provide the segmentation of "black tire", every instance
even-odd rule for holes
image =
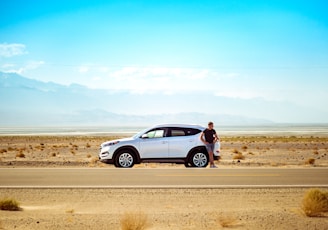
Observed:
[[[190,156],[189,160],[189,164],[193,167],[207,167],[207,166],[209,162],[209,157],[206,151],[200,150],[195,150]]]
[[[132,151],[127,149],[128,150],[121,150],[117,155],[114,163],[116,167],[125,168],[132,168],[134,165],[136,161],[136,158],[133,152]]]
[[[186,168],[188,168],[192,167],[190,163],[191,162],[185,162],[184,164]]]

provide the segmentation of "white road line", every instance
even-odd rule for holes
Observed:
[[[254,188],[258,189],[259,188],[328,188],[328,185],[157,185],[140,185],[134,186],[130,185],[126,186],[127,185],[118,186],[120,185],[110,186],[111,185],[105,186],[49,186],[23,186],[16,185],[12,186],[0,186],[0,189],[239,189],[250,188],[248,189]]]

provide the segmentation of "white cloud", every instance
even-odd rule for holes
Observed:
[[[106,73],[111,69],[106,66],[91,64],[82,64],[84,65],[80,65],[77,69],[77,72],[82,73],[80,74],[91,73],[89,72],[94,73]]]
[[[26,70],[29,70],[36,69],[45,64],[45,62],[43,61],[29,61],[25,67]]]
[[[13,68],[15,65],[11,63],[6,63],[2,65],[1,68],[2,69]]]
[[[191,93],[204,92],[213,95],[213,100],[215,100],[215,96],[246,99],[261,98],[278,101],[282,99],[276,95],[277,91],[261,87],[261,85],[256,83],[249,77],[243,74],[235,72],[221,72],[217,69],[185,68],[148,67],[129,66],[120,68],[108,68],[95,65],[86,65],[78,71],[84,75],[79,78],[80,83],[92,88],[98,88],[107,89],[111,91],[125,91],[134,94],[149,94],[160,93],[170,95],[185,93]]]
[[[259,92],[252,90],[233,89],[232,89],[222,89],[224,90],[219,90],[213,94],[216,96],[220,96],[234,98],[250,99],[259,97],[263,97],[263,94],[259,94]]]
[[[218,87],[221,79],[227,78],[231,78],[231,76],[226,76],[223,74],[219,74],[216,70],[191,68],[177,68],[155,67],[140,67],[128,66],[130,67],[116,68],[102,68],[106,71],[101,72],[99,67],[85,68],[80,69],[87,71],[89,76],[88,80],[84,78],[87,82],[83,83],[93,88],[105,88],[110,90],[121,91],[119,90],[128,91],[135,94],[150,94],[159,92],[170,95],[175,93],[203,91],[211,91],[215,92]]]
[[[45,64],[45,62],[43,61],[29,61],[20,66],[14,64],[8,63],[2,65],[0,69],[0,71],[6,72],[10,72],[19,74],[23,74],[28,71],[36,69]]]
[[[4,43],[0,44],[0,56],[8,58],[9,57],[23,55],[29,53],[26,50],[26,46],[23,44],[12,43],[12,44],[11,44]]]
[[[81,66],[78,68],[78,72],[83,73],[87,73],[88,72],[90,68],[87,66]]]

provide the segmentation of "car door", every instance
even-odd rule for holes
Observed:
[[[195,140],[195,136],[193,135],[189,135],[188,130],[184,128],[177,128],[173,127],[175,128],[170,128],[169,135],[169,157],[172,158],[182,158],[186,157],[192,145],[194,144]]]
[[[157,128],[149,131],[144,134],[140,137],[139,148],[140,157],[144,159],[147,158],[167,158],[168,156],[168,144],[167,129],[165,128]]]

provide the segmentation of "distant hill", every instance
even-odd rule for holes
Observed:
[[[210,120],[226,125],[236,125],[269,124],[273,122],[265,119],[259,119],[240,115],[240,116],[217,113],[208,114],[203,109],[197,110],[197,103],[195,102],[195,111],[179,113],[172,113],[171,109],[177,105],[182,108],[184,108],[186,100],[198,100],[207,101],[208,95],[178,95],[170,96],[162,94],[154,95],[132,95],[127,92],[109,92],[106,90],[94,90],[81,85],[74,84],[67,86],[51,82],[44,82],[30,79],[14,73],[4,73],[0,72],[0,126],[7,126],[62,125],[150,125],[156,123],[194,123],[205,124]],[[235,103],[219,97],[213,106],[214,108],[224,104]],[[142,114],[143,109],[149,111],[149,107],[154,111],[149,114]],[[174,106],[172,103],[174,99]]]

